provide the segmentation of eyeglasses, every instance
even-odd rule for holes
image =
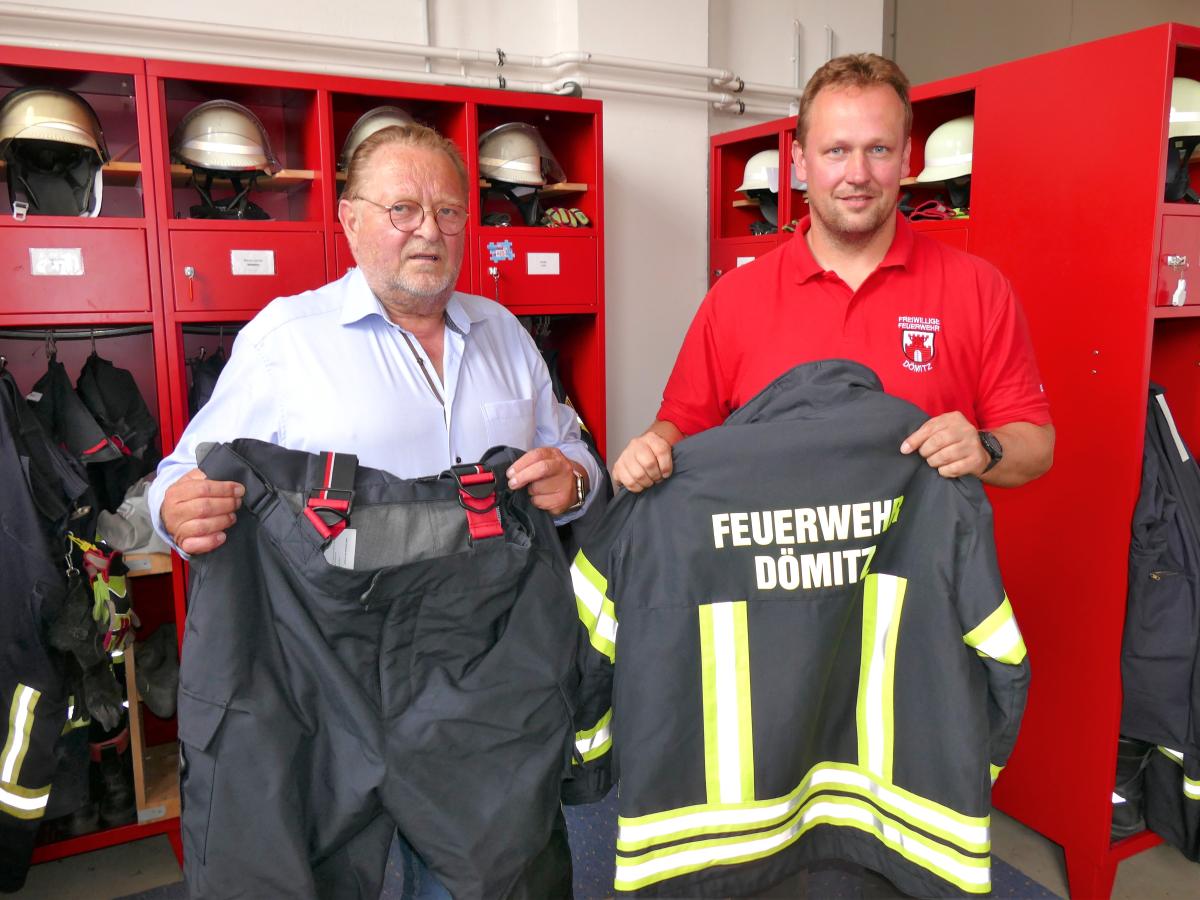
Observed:
[[[427,212],[434,212],[435,221],[442,234],[449,236],[460,234],[466,227],[468,215],[466,210],[457,206],[441,206],[434,210],[427,210],[414,200],[400,200],[388,205],[359,196],[355,198],[387,211],[393,227],[402,232],[412,232],[420,228]]]

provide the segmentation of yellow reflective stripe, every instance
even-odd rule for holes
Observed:
[[[890,574],[870,573],[864,581],[862,639],[857,714],[859,763],[884,781],[890,782],[892,775],[894,736],[894,685],[896,645],[907,580]]]
[[[617,624],[614,604],[607,596],[607,581],[580,550],[571,568],[571,576],[576,597],[578,616],[588,630],[591,645],[611,661],[615,661],[615,647]]]
[[[869,834],[916,865],[934,873],[969,893],[987,893],[990,889],[990,865],[988,857],[967,856],[934,841],[909,828],[902,822],[892,820],[859,798],[822,795],[808,800],[788,821],[773,829],[752,834],[685,843],[649,852],[635,857],[617,856],[615,886],[618,890],[635,890],[660,881],[713,866],[735,864],[767,857],[789,846],[808,830],[822,824],[856,828]]]
[[[43,815],[47,804],[50,792],[50,786],[34,789],[25,788],[19,785],[8,783],[0,783],[0,810],[16,818],[27,820],[39,819]]]
[[[964,642],[978,651],[981,655],[989,657],[999,662],[1015,665],[1020,663],[1026,656],[1026,648],[1009,601],[1006,595],[1001,604],[981,623],[964,636]]]
[[[8,718],[6,742],[0,754],[0,782],[15,783],[19,778],[22,765],[30,744],[30,734],[34,720],[34,710],[41,696],[40,692],[28,686],[18,683],[14,692]]]
[[[855,794],[882,807],[888,814],[966,851],[984,853],[990,850],[990,817],[968,816],[896,786],[882,782],[860,767],[844,763],[822,762],[813,767],[799,786],[784,797],[734,804],[704,804],[638,817],[619,817],[617,848],[623,852],[636,851],[657,845],[705,835],[754,830],[776,825],[792,815],[818,791],[836,791]]]
[[[1163,746],[1158,746],[1157,749],[1169,759],[1179,765],[1183,765],[1183,756],[1182,752]]]
[[[752,721],[749,664],[747,605],[745,600],[706,604],[698,607],[702,672],[702,689],[705,753],[706,794],[710,803],[736,803],[754,798]]]
[[[994,764],[990,764],[990,771],[991,781],[993,785],[1002,771],[1004,767]]]
[[[1183,787],[1185,798],[1193,800],[1200,800],[1200,779],[1193,779],[1185,776]]]
[[[612,741],[611,728],[612,710],[610,707],[593,728],[576,733],[576,748],[585,762],[590,761],[603,755],[611,746]]]

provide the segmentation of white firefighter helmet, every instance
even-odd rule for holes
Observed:
[[[973,131],[974,118],[971,114],[950,120],[940,125],[931,132],[926,142],[924,159],[925,167],[916,178],[916,182],[935,182],[970,175],[972,170]]]
[[[482,135],[479,141],[479,166],[481,176],[490,180],[529,186],[537,186],[565,181],[566,177],[561,167],[535,126],[520,122],[510,122],[494,128]]]

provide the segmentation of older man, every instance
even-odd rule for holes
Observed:
[[[363,141],[352,162],[338,214],[359,267],[316,291],[274,301],[243,329],[212,398],[189,425],[172,454],[163,461],[149,495],[156,530],[186,554],[205,553],[220,545],[240,503],[241,485],[207,480],[194,464],[198,443],[250,437],[305,451],[339,450],[357,454],[360,464],[415,478],[478,458],[490,445],[506,444],[528,450],[509,471],[510,488],[528,488],[536,505],[567,521],[602,475],[580,439],[574,413],[555,401],[547,370],[534,343],[513,316],[492,301],[454,291],[464,252],[468,184],[464,164],[453,144],[429,129],[390,127]]]
[[[363,141],[353,157],[338,213],[358,266],[338,280],[305,294],[275,300],[243,328],[211,399],[190,423],[173,452],[162,462],[148,499],[156,530],[186,555],[204,554],[223,545],[246,491],[240,483],[208,479],[196,464],[198,445],[253,437],[294,451],[355,453],[360,464],[410,478],[435,474],[455,464],[476,462],[490,446],[505,445],[527,450],[507,471],[510,489],[527,489],[534,504],[565,523],[587,506],[603,475],[581,440],[574,413],[554,399],[549,373],[536,346],[515,317],[492,301],[454,291],[463,256],[469,187],[465,165],[453,144],[427,127],[387,127]],[[424,896],[441,891],[405,845],[410,875],[426,882]],[[547,851],[561,855],[566,849],[560,829]]]

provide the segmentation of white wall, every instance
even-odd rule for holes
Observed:
[[[1008,0],[1002,3],[991,0],[895,0],[895,58],[914,83],[930,81],[1168,21],[1200,26],[1200,2],[1196,0]]]
[[[681,339],[705,291],[707,263],[707,169],[709,133],[741,127],[758,120],[710,113],[706,105],[695,101],[655,99],[627,93],[588,91],[586,95],[604,100],[608,418],[610,459],[652,420]],[[575,50],[730,69],[752,82],[793,85],[793,19],[804,20],[803,78],[825,60],[825,24],[834,28],[836,53],[881,49],[884,39],[884,0],[495,0],[430,0],[429,30],[432,44],[533,55]],[[201,4],[164,4],[150,0],[56,0],[37,5],[128,14],[134,22],[157,16],[237,26],[252,37],[258,29],[277,29],[356,38],[424,43],[422,0],[236,0],[206,0]],[[42,30],[38,36],[58,40],[116,41],[110,52],[123,52],[117,31],[65,24]],[[0,2],[0,32],[18,34],[17,21],[3,12],[18,5]],[[505,70],[512,77],[549,81],[566,73]],[[398,56],[387,63],[399,70],[422,70],[422,61]],[[225,49],[237,41],[194,41],[187,45],[191,50]],[[692,89],[706,88],[700,79],[650,79]],[[584,73],[629,79],[633,74],[594,69]],[[457,71],[454,64],[436,63],[434,71]],[[357,60],[348,53],[340,61]]]

